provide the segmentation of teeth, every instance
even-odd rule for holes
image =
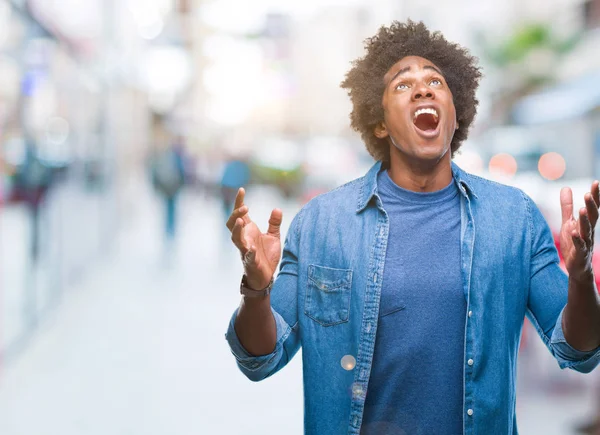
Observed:
[[[414,119],[416,119],[419,115],[427,113],[430,114],[434,115],[437,119],[438,115],[437,112],[435,109],[431,108],[424,108],[417,110],[414,115]]]

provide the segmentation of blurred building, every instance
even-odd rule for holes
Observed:
[[[0,343],[0,353],[10,354],[44,316],[63,296],[63,291],[74,282],[109,249],[118,229],[137,213],[132,201],[143,184],[147,151],[151,138],[150,122],[153,111],[170,110],[163,102],[173,100],[176,93],[186,85],[190,70],[179,46],[170,51],[169,42],[154,41],[163,31],[167,17],[182,15],[170,2],[119,2],[114,0],[82,2],[63,0],[51,2],[36,0],[1,0],[0,5],[0,77],[4,84],[0,90],[0,138],[4,171],[2,219],[5,225],[1,241],[2,297],[0,318],[4,319]],[[23,166],[30,147],[44,166],[51,168],[54,174],[52,186],[40,207],[40,223],[39,258],[29,258],[26,246],[32,237],[37,237],[27,222],[27,212],[12,175]],[[178,2],[180,8],[187,7],[185,2]]]

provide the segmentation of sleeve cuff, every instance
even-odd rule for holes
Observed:
[[[291,333],[291,328],[279,313],[278,313],[271,307],[272,312],[275,320],[277,331],[277,342],[274,351],[268,355],[255,356],[251,355],[242,345],[238,338],[234,328],[235,321],[238,310],[236,309],[231,318],[228,329],[225,335],[231,350],[237,361],[240,368],[253,372],[270,368],[270,366],[276,364],[282,353],[282,345]]]
[[[600,347],[588,352],[584,352],[573,348],[565,339],[562,324],[562,320],[564,311],[564,307],[559,315],[550,340],[550,343],[561,368],[569,368],[580,372],[587,373],[591,372],[600,362]]]

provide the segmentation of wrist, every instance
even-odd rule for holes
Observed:
[[[250,275],[249,276],[245,271],[242,277],[243,282],[246,288],[257,291],[261,291],[265,289],[273,281],[273,277],[266,278],[263,276],[258,277]]]
[[[589,270],[581,273],[577,273],[569,274],[569,281],[579,286],[587,286],[595,284],[595,278],[593,270]]]
[[[255,287],[249,282],[246,274],[244,274],[241,281],[240,286],[240,294],[247,297],[254,298],[259,298],[263,299],[269,297],[274,281],[274,275],[266,285],[258,285]]]

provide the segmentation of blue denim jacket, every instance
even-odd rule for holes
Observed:
[[[365,176],[312,200],[296,215],[287,234],[279,273],[272,291],[271,304],[277,327],[277,342],[274,352],[268,355],[253,357],[240,344],[233,328],[236,312],[232,317],[226,337],[242,372],[253,381],[262,380],[284,367],[302,345],[305,415],[305,434],[319,435],[359,434],[375,345],[383,273],[389,230],[389,220],[378,195],[377,176],[382,164],[377,162]],[[561,326],[562,312],[567,300],[568,279],[560,268],[556,249],[548,226],[535,204],[522,191],[468,174],[452,163],[453,176],[461,192],[461,259],[464,294],[467,304],[464,338],[464,403],[463,408],[464,434],[517,434],[515,410],[516,363],[523,321],[527,316],[560,366],[583,372],[590,372],[600,362],[600,350],[586,353],[575,350],[565,340]]]

